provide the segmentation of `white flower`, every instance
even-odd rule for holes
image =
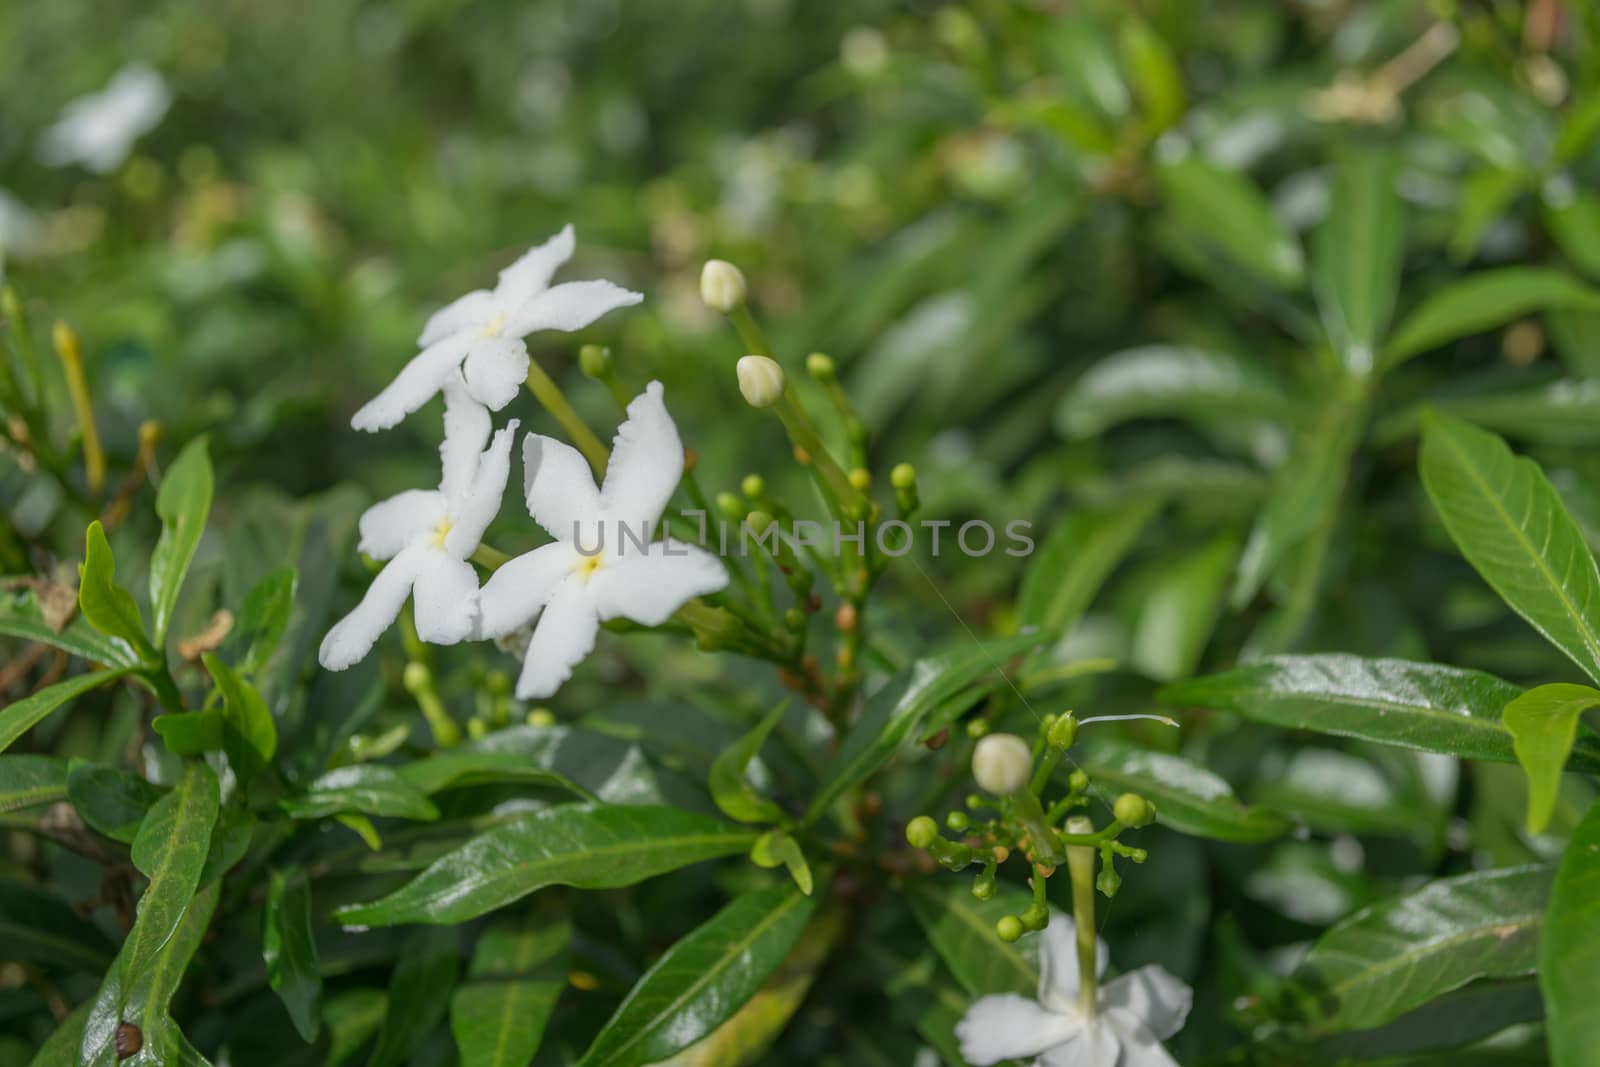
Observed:
[[[1040,939],[1040,979],[1037,1003],[1017,994],[985,996],[974,1003],[955,1029],[964,1059],[977,1067],[986,1067],[1004,1060],[1036,1057],[1037,1067],[1179,1067],[1159,1042],[1180,1031],[1192,1003],[1192,989],[1158,965],[1145,966],[1098,987],[1098,1012],[1089,1019],[1079,1009],[1079,972],[1072,919],[1055,912]],[[1097,971],[1103,972],[1107,954],[1104,942],[1097,945]]]
[[[1012,733],[991,733],[980,739],[974,749],[971,762],[973,776],[981,788],[995,795],[1004,796],[1015,792],[1027,784],[1032,773],[1032,752],[1027,742]]]
[[[360,551],[388,563],[370,585],[360,604],[329,631],[321,645],[318,659],[327,670],[343,670],[365,657],[385,629],[394,621],[409,594],[415,601],[415,623],[419,637],[435,644],[453,644],[470,636],[476,623],[477,576],[468,559],[478,547],[484,531],[498,511],[510,467],[510,449],[518,423],[514,420],[491,437],[490,413],[470,397],[458,371],[443,386],[446,401],[445,438],[440,447],[442,476],[439,490],[408,490],[369,508],[359,520]]]
[[[43,134],[39,147],[40,160],[53,167],[77,163],[96,173],[109,173],[125,160],[137,139],[157,126],[171,104],[171,94],[161,75],[147,66],[135,64],[122,69],[102,91],[76,99],[67,105],[60,119]]]
[[[538,330],[574,331],[585,327],[615,308],[637,304],[643,297],[601,279],[549,285],[553,273],[573,254],[574,234],[570,224],[542,245],[536,246],[500,273],[496,288],[472,291],[430,316],[417,342],[421,350],[386,389],[356,412],[351,425],[358,430],[375,431],[392,427],[427,402],[460,370],[471,398],[497,412],[517,395],[529,369],[529,358],[523,338]]]
[[[538,617],[515,694],[521,699],[550,697],[593,648],[600,622],[622,617],[644,626],[659,626],[689,599],[722,589],[728,581],[722,562],[708,552],[672,539],[653,540],[655,528],[683,472],[684,451],[672,419],[665,407],[660,382],[652,382],[629,405],[626,418],[617,431],[602,489],[597,489],[585,460],[575,449],[552,438],[531,434],[524,439],[525,486],[529,514],[556,540],[501,565],[480,593],[480,636],[493,638],[516,630]]]

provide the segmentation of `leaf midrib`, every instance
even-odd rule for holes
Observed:
[[[964,925],[985,937],[992,933],[993,927],[962,904],[956,904],[949,898],[924,890],[924,896],[942,909],[945,914],[954,916]],[[1037,984],[1038,975],[1012,943],[1001,942],[998,948],[998,954],[1009,963],[1013,963],[1021,976],[1031,985]]]
[[[1538,928],[1544,915],[1541,911],[1511,917],[1497,916],[1497,921],[1444,937],[1423,942],[1394,957],[1365,969],[1350,977],[1329,987],[1329,991],[1338,994],[1371,982],[1404,966],[1409,966],[1427,956],[1459,944],[1482,938],[1496,930],[1513,925],[1517,928],[1512,933],[1521,933],[1530,928]]]

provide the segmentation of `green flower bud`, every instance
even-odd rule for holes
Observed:
[[[1087,790],[1089,783],[1089,779],[1087,773],[1081,769],[1073,771],[1069,776],[1068,780],[1069,790],[1073,793],[1082,793]]]
[[[914,848],[926,850],[932,846],[939,836],[939,831],[937,825],[931,817],[925,815],[913,818],[907,825],[905,833],[907,842]]]
[[[725,491],[717,494],[716,501],[717,508],[725,518],[734,521],[742,519],[746,514],[746,504],[737,494]]]
[[[899,463],[891,470],[890,477],[891,483],[894,488],[901,491],[908,491],[916,486],[916,472],[914,466],[908,463]]]
[[[1029,931],[1036,932],[1042,930],[1048,925],[1049,917],[1047,908],[1036,905],[1032,905],[1024,911],[1020,917],[1020,922],[1023,928]]]
[[[728,314],[745,304],[747,293],[746,280],[740,269],[731,263],[713,258],[704,264],[700,280],[700,290],[703,302],[710,308],[723,314]]]
[[[864,468],[853,468],[847,475],[850,484],[857,490],[864,493],[870,490],[872,482],[871,472]]]
[[[985,805],[985,800],[977,793],[967,794],[964,800],[965,806],[970,810],[975,810]]]
[[[556,719],[553,713],[548,708],[541,707],[532,709],[527,713],[526,721],[529,726],[538,727],[547,727],[555,725]]]
[[[757,535],[764,533],[774,520],[773,516],[769,513],[761,510],[754,510],[749,512],[744,521],[751,532]]]
[[[807,373],[819,382],[826,383],[833,381],[836,376],[836,367],[833,359],[829,356],[819,352],[813,352],[807,357],[806,364]]]
[[[757,355],[746,355],[737,362],[736,371],[740,391],[747,403],[756,408],[765,408],[773,406],[782,398],[786,385],[786,380],[782,367],[769,357]]]
[[[981,874],[975,881],[972,888],[972,893],[975,898],[981,901],[992,899],[996,891],[996,883],[993,876],[986,878]]]
[[[1048,732],[1048,741],[1050,745],[1063,751],[1071,748],[1075,741],[1078,730],[1078,722],[1071,713],[1065,713],[1056,719],[1051,725]]]
[[[765,490],[764,479],[758,474],[751,473],[745,476],[741,483],[741,490],[744,495],[752,500],[761,497]]]
[[[485,719],[475,716],[468,720],[467,727],[467,731],[470,738],[475,739],[479,739],[485,737],[490,731],[489,724]]]
[[[585,375],[597,379],[603,379],[611,373],[612,360],[609,348],[594,344],[586,344],[580,348],[579,355],[580,368]]]
[[[1032,755],[1028,743],[1014,734],[998,733],[988,735],[977,741],[972,758],[972,773],[979,786],[989,793],[1002,796],[1014,793],[1027,785],[1032,771]]]
[[[415,692],[431,685],[432,673],[426,665],[417,661],[412,661],[407,663],[403,671],[402,679],[404,687],[410,692]]]
[[[992,728],[988,719],[979,717],[968,720],[966,728],[969,737],[973,739],[979,739],[987,735]]]
[[[1143,797],[1132,793],[1125,793],[1118,797],[1113,807],[1114,816],[1120,822],[1129,827],[1137,829],[1146,826],[1155,818],[1155,807]]]
[[[800,630],[805,626],[806,620],[805,612],[797,607],[789,607],[784,614],[784,621],[789,630]]]
[[[946,826],[954,833],[964,833],[970,828],[970,820],[967,814],[961,811],[950,811],[946,818]]]
[[[1018,917],[1009,915],[1003,917],[996,922],[996,934],[1002,941],[1010,943],[1018,940],[1021,936],[1024,929],[1022,921]]]

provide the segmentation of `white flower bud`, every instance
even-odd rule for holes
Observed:
[[[703,302],[710,308],[724,314],[730,313],[745,304],[747,288],[744,276],[738,267],[724,260],[712,259],[704,264],[700,280],[700,290]]]
[[[736,370],[740,391],[750,405],[757,408],[765,408],[776,404],[783,394],[785,387],[785,376],[781,367],[771,358],[758,355],[746,355],[737,362]]]
[[[1002,796],[1014,793],[1027,785],[1032,771],[1032,754],[1028,743],[1014,734],[994,733],[980,739],[974,749],[972,760],[973,777],[981,788],[994,795]]]

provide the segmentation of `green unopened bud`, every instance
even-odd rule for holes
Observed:
[[[760,510],[751,510],[745,518],[745,523],[751,532],[759,536],[773,523],[774,519],[771,514]]]
[[[981,807],[985,806],[986,802],[980,794],[974,793],[970,793],[964,799],[964,805],[970,810],[976,810]]]
[[[475,739],[480,739],[486,736],[490,731],[490,725],[486,720],[475,715],[467,721],[467,731],[470,738]]]
[[[829,356],[819,352],[814,352],[807,357],[806,364],[807,373],[818,382],[825,383],[833,382],[836,376],[836,367],[833,359]]]
[[[741,490],[744,495],[752,500],[761,497],[765,490],[764,479],[758,474],[751,473],[745,476],[741,482]]]
[[[970,828],[970,819],[966,813],[961,811],[951,811],[946,818],[946,827],[956,833],[964,833]]]
[[[1078,730],[1078,722],[1072,714],[1066,713],[1057,718],[1051,725],[1048,732],[1048,740],[1050,745],[1063,751],[1071,748],[1075,741]]]
[[[700,280],[700,290],[703,302],[711,309],[727,315],[745,304],[747,293],[746,279],[739,268],[727,261],[712,259],[704,264]]]
[[[527,713],[526,721],[529,726],[538,727],[548,727],[556,725],[556,719],[553,713],[548,708],[541,707],[532,709]]]
[[[931,817],[925,815],[913,818],[907,825],[905,834],[907,842],[914,848],[926,850],[932,846],[939,836],[938,826]]]
[[[492,696],[499,697],[509,695],[511,691],[512,683],[510,676],[505,671],[489,671],[484,678],[484,685],[487,692]]]
[[[975,898],[981,901],[992,899],[996,891],[996,881],[991,871],[981,874],[976,878],[972,887],[972,893]]]
[[[716,498],[716,504],[718,509],[727,519],[735,521],[743,519],[747,511],[745,502],[735,493],[725,491],[718,494]]]
[[[1010,943],[1018,940],[1021,936],[1024,929],[1022,921],[1018,917],[1009,915],[1003,917],[996,922],[996,934],[1002,941]]]
[[[908,463],[901,463],[893,467],[890,474],[890,480],[893,487],[899,491],[906,492],[915,488],[917,475],[914,466]]]
[[[991,729],[989,720],[981,717],[968,720],[966,730],[969,737],[973,739],[980,739],[989,733]]]
[[[789,607],[784,614],[784,622],[790,630],[800,630],[806,625],[806,614],[800,607]]]
[[[414,693],[431,685],[432,679],[432,671],[424,664],[417,661],[412,661],[407,663],[403,671],[402,678],[403,684],[407,691]]]
[[[1013,733],[989,734],[978,741],[972,757],[972,773],[979,786],[991,794],[1003,796],[1013,794],[1027,785],[1032,769],[1032,755],[1028,743]]]
[[[608,376],[612,369],[612,359],[609,347],[593,344],[586,344],[580,348],[579,361],[582,372],[591,378],[602,379]]]
[[[1146,826],[1155,818],[1155,807],[1143,797],[1132,793],[1125,793],[1118,797],[1113,806],[1114,817],[1126,826],[1137,829]]]
[[[1019,918],[1024,929],[1035,932],[1045,929],[1049,921],[1048,911],[1045,907],[1035,905],[1026,909]]]
[[[1068,781],[1069,790],[1073,793],[1082,793],[1087,790],[1089,783],[1089,779],[1087,773],[1081,769],[1073,771],[1069,776]]]
[[[773,406],[782,398],[787,382],[782,368],[771,358],[758,355],[746,355],[737,362],[736,371],[740,391],[747,403],[756,408],[765,408]]]
[[[867,469],[858,467],[849,471],[847,476],[850,483],[856,490],[864,493],[871,489],[872,481],[871,473]]]

